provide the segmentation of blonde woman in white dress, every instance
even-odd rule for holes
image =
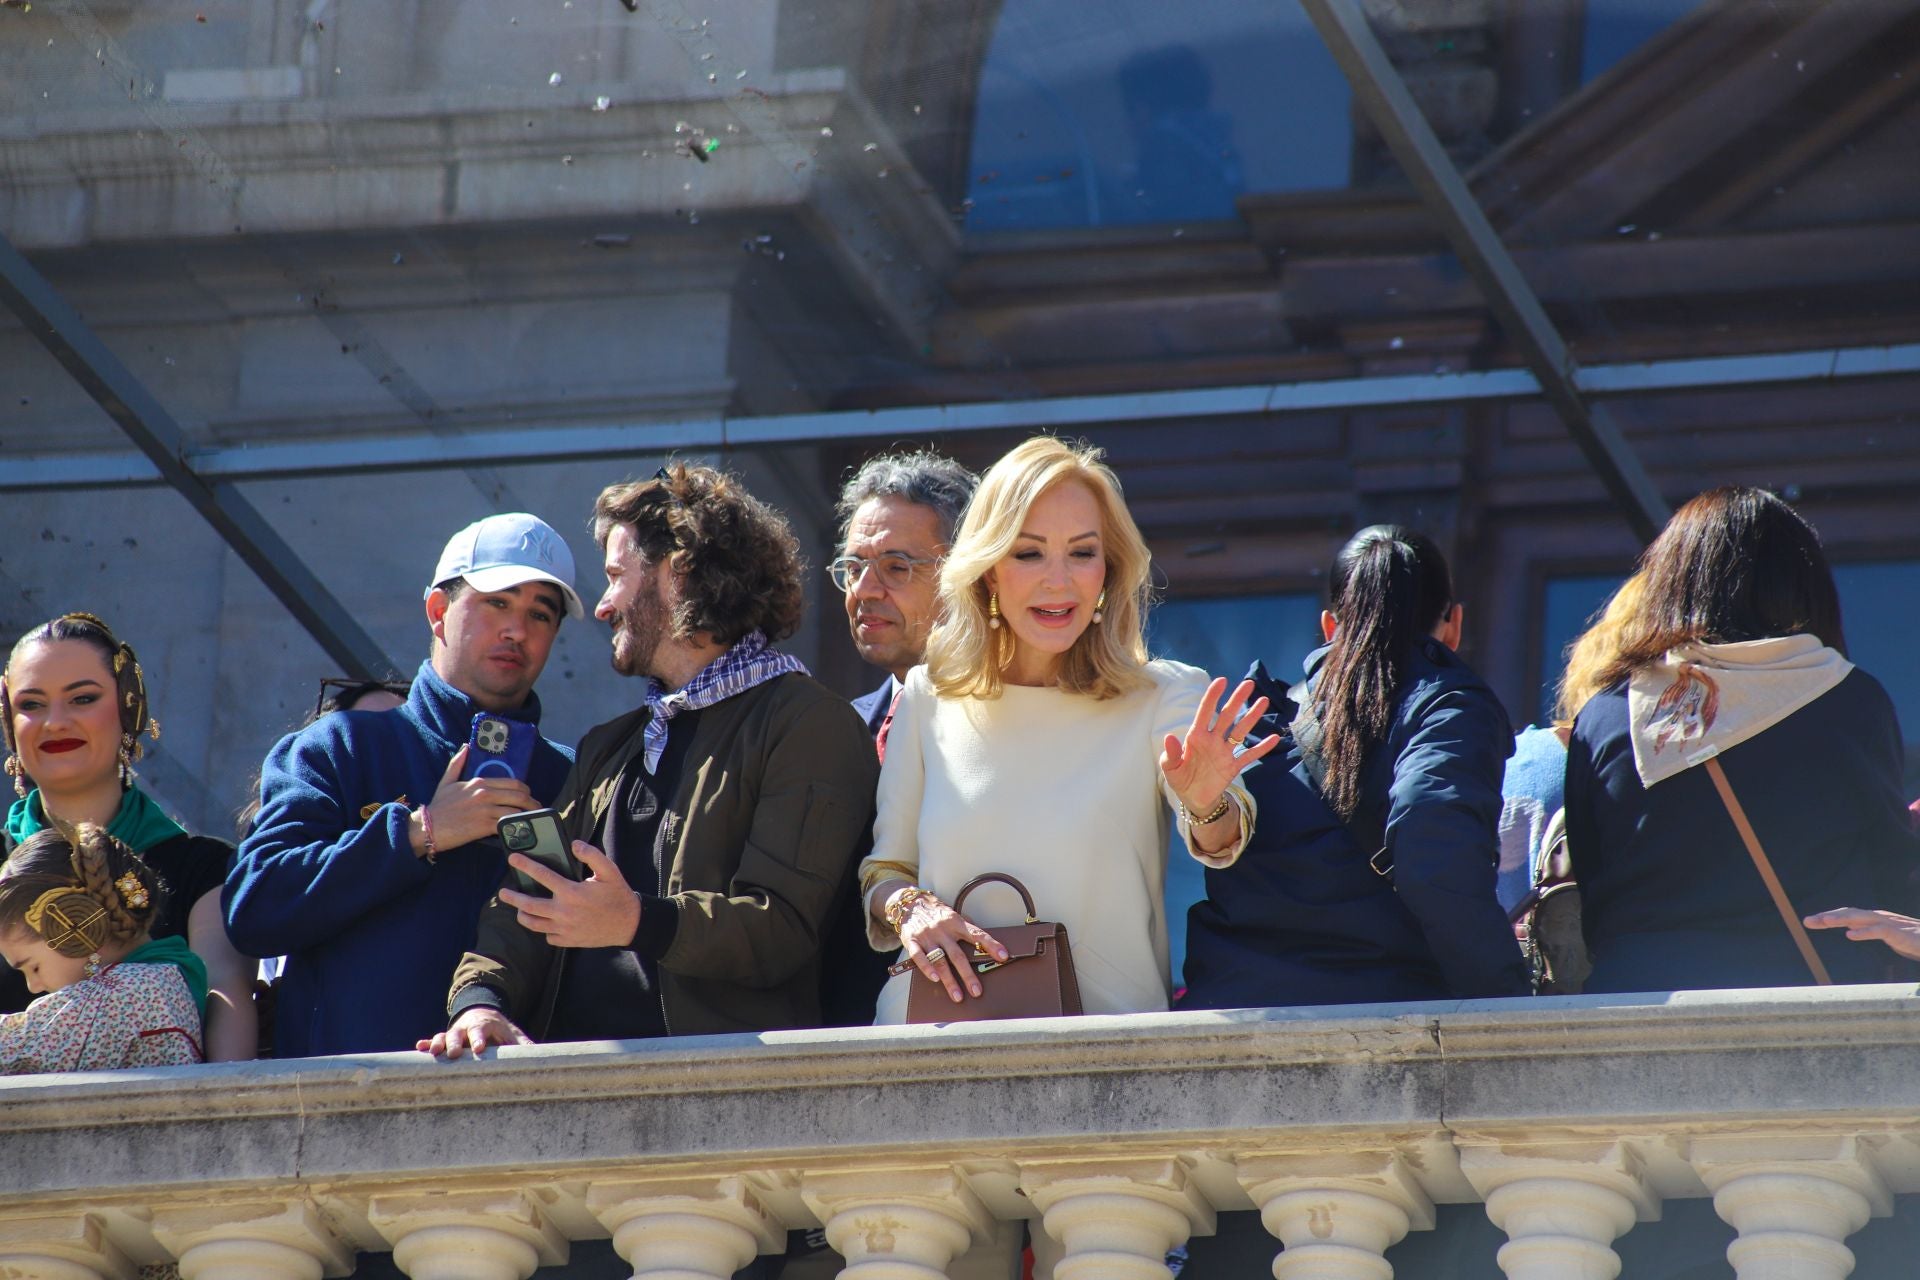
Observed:
[[[1024,914],[1013,891],[991,884],[968,897],[965,917],[950,905],[961,885],[987,871],[1010,873],[1030,888],[1041,916],[1066,925],[1086,1014],[1164,1011],[1171,991],[1163,889],[1170,809],[1192,855],[1211,867],[1229,865],[1246,845],[1256,813],[1237,775],[1280,740],[1242,745],[1268,704],[1193,667],[1148,657],[1142,632],[1149,591],[1149,552],[1100,453],[1039,436],[1016,447],[987,471],[943,565],[940,588],[945,617],[928,644],[926,665],[910,671],[886,735],[873,851],[860,868],[871,944],[911,963],[881,991],[876,1023],[904,1022],[910,982],[938,982],[956,1004],[981,992],[968,958],[975,944],[1004,960],[993,926],[1020,923]]]

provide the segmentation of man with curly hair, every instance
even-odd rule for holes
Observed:
[[[578,865],[572,881],[517,853],[508,862],[544,887],[539,894],[504,887],[482,915],[476,944],[456,971],[449,998],[450,1027],[418,1047],[448,1057],[501,1044],[770,1030],[820,1024],[820,943],[872,819],[877,763],[868,730],[850,706],[772,645],[795,631],[802,613],[800,550],[784,519],[749,494],[734,477],[708,467],[674,464],[650,480],[613,485],[599,495],[593,521],[609,584],[595,615],[611,624],[613,667],[646,683],[641,706],[587,733],[556,807]]]

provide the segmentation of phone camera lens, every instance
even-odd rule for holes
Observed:
[[[505,843],[510,850],[521,851],[533,848],[535,841],[531,824],[524,821],[516,821],[503,825],[502,834]]]

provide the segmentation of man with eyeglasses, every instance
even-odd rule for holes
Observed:
[[[883,685],[853,702],[874,735],[882,761],[888,720],[908,670],[922,662],[928,635],[938,616],[938,572],[978,478],[958,463],[930,452],[882,455],[866,463],[843,488],[837,507],[843,526],[842,553],[828,569],[843,593],[851,636],[863,660],[890,673]]]

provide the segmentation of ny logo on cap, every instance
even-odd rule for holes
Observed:
[[[553,565],[555,557],[552,541],[546,530],[538,528],[531,528],[522,533],[521,548],[528,553],[541,564],[549,567]]]

